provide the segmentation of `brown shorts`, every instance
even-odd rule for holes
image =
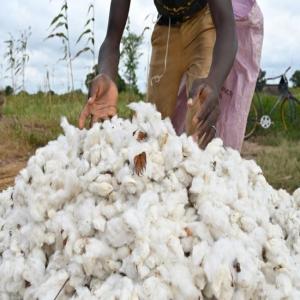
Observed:
[[[152,44],[152,53],[149,74],[147,100],[157,105],[157,110],[161,112],[163,117],[172,117],[175,109],[180,82],[184,74],[186,74],[187,82],[187,89],[189,90],[194,79],[207,77],[210,69],[216,36],[215,28],[208,5],[200,11],[191,19],[179,25],[172,25],[169,29],[169,26],[156,25],[152,34],[151,40]]]

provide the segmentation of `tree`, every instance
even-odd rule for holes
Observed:
[[[85,45],[82,49],[78,51],[74,57],[74,59],[78,57],[82,54],[88,51],[91,55],[92,53],[93,63],[93,67],[96,63],[95,48],[95,5],[94,0],[91,0],[89,6],[87,14],[87,18],[83,31],[78,38],[76,42],[77,45],[84,37],[86,41]]]
[[[6,70],[10,72],[11,82],[12,88],[14,92],[16,89],[16,72],[17,58],[17,54],[16,43],[15,38],[11,35],[13,34],[9,34],[10,38],[4,42],[6,45],[6,51],[4,55],[4,57],[6,60],[8,66]]]
[[[29,61],[29,54],[27,53],[28,41],[31,35],[31,27],[29,27],[28,30],[24,30],[20,35],[19,39],[17,41],[18,44],[17,49],[18,56],[16,68],[16,74],[21,73],[22,81],[22,90],[25,91],[25,74],[26,66]]]
[[[86,76],[85,84],[88,90],[89,90],[92,80],[99,74],[98,69],[98,65],[94,65],[92,72],[88,73]],[[125,81],[120,75],[118,72],[117,76],[116,83],[119,93],[120,93],[126,90],[128,87]]]
[[[130,21],[129,18],[126,26],[125,33],[122,39],[121,46],[122,46],[121,57],[124,67],[124,76],[126,80],[130,87],[130,90],[136,93],[140,93],[137,86],[137,80],[136,71],[139,63],[139,59],[142,55],[139,49],[142,44],[145,30],[149,28],[145,28],[142,33],[143,34],[138,35],[131,31],[130,26]]]
[[[294,87],[300,87],[300,70],[296,70],[290,79],[293,84]]]
[[[68,68],[68,79],[70,75],[71,83],[71,89],[73,92],[74,88],[74,78],[73,73],[72,58],[70,42],[69,20],[68,17],[68,1],[64,0],[62,6],[58,15],[54,17],[50,24],[49,28],[53,28],[50,34],[48,35],[46,39],[50,39],[56,37],[60,39],[63,45],[64,55],[60,60],[67,60]]]
[[[9,96],[13,94],[14,92],[13,88],[10,86],[6,86],[4,92],[6,96]]]
[[[256,85],[256,89],[259,91],[262,91],[266,84],[266,80],[265,75],[266,77],[266,71],[260,69],[259,75],[257,81]]]

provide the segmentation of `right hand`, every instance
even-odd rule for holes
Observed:
[[[117,114],[117,108],[118,90],[116,85],[110,78],[110,77],[104,74],[100,74],[93,79],[89,93],[89,98],[82,111],[79,118],[79,128],[82,129],[84,128],[86,119],[90,117],[90,125],[91,125],[97,122],[105,120],[112,117]]]

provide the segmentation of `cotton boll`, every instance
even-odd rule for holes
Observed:
[[[76,289],[76,296],[72,298],[73,300],[73,298],[77,300],[83,300],[87,299],[92,300],[97,300],[97,297],[93,296],[90,290],[86,287],[79,287],[77,288]]]
[[[116,259],[119,260],[123,260],[128,256],[129,256],[131,251],[130,251],[129,247],[125,246],[121,247],[116,250]]]
[[[88,236],[92,234],[93,230],[93,225],[92,223],[93,219],[93,215],[95,208],[95,203],[93,199],[85,199],[85,200],[80,203],[79,203],[74,212],[74,216],[78,221],[78,230],[80,234],[84,236]]]
[[[100,299],[117,299],[115,298],[127,300],[133,299],[134,287],[132,282],[129,278],[120,276],[118,275],[112,275],[104,282],[100,289],[99,289],[95,291],[95,295]]]
[[[0,204],[1,202],[0,209],[0,218],[10,209],[13,204],[13,198],[12,200],[13,192],[13,188],[8,188],[8,189],[0,193]]]
[[[93,238],[89,238],[91,239],[88,239],[85,247],[85,252],[82,257],[82,266],[85,272],[88,276],[96,276],[101,278],[104,275],[102,270],[103,264],[103,263],[106,259],[112,255],[112,249],[105,243],[99,240]]]
[[[85,255],[86,257],[97,258],[103,259],[112,255],[112,250],[108,245],[101,241],[93,238],[88,238],[87,241],[85,249]]]
[[[165,300],[172,299],[173,295],[170,286],[163,282],[158,278],[157,278],[153,276],[148,278],[143,282],[142,291],[143,291],[141,297],[143,298],[150,299]]]
[[[202,262],[204,257],[209,251],[209,247],[207,242],[205,241],[199,243],[192,248],[192,261],[195,266],[199,266]]]
[[[123,180],[121,184],[122,184],[122,185],[128,193],[133,194],[135,194],[137,191],[137,185],[138,185],[136,181],[136,180],[129,176],[126,176]]]
[[[287,297],[287,298],[291,296],[292,290],[293,289],[291,280],[287,274],[282,273],[277,276],[276,277],[276,285],[281,292],[282,294],[282,298]]]
[[[138,277],[138,272],[137,267],[132,260],[131,256],[127,256],[122,262],[122,267],[120,268],[120,272],[124,274],[128,277],[134,280],[136,280]]]
[[[246,216],[245,217],[241,217],[240,222],[241,222],[241,226],[242,230],[243,230],[248,233],[252,232],[257,226],[256,222],[253,219]]]
[[[166,170],[169,170],[178,167],[181,162],[183,158],[182,149],[182,145],[180,141],[177,137],[174,137],[169,135],[167,141],[162,150],[163,155],[164,157],[164,161]]]
[[[192,184],[190,190],[191,193],[200,194],[203,190],[205,188],[205,184],[203,178],[199,177],[194,177],[192,181]]]
[[[187,267],[183,265],[178,263],[174,263],[174,264],[166,266],[166,270],[165,271],[164,270],[162,275],[165,280],[170,282],[170,283],[175,289],[174,291],[177,295],[176,299],[198,299],[199,295],[199,292],[195,286],[192,279],[190,272],[189,272]],[[161,271],[162,271],[162,268],[157,268]]]
[[[45,266],[46,258],[44,253],[41,249],[35,248],[30,253],[27,258],[23,274],[23,278],[32,285],[36,285],[40,284],[44,276],[45,270]]]
[[[95,182],[94,182],[90,184],[88,189],[89,189],[90,192],[100,196],[103,197],[107,197],[113,190],[113,188],[111,184],[104,182],[99,183]]]
[[[293,195],[294,200],[297,207],[300,208],[300,188],[299,188],[296,190],[295,191]]]
[[[98,206],[98,208],[93,210],[93,220],[92,222],[95,229],[100,231],[103,232],[105,231],[106,224],[106,220],[102,215],[101,211]]]
[[[111,245],[118,248],[129,244],[134,240],[134,236],[130,229],[127,225],[122,218],[113,218],[108,221],[106,225],[105,237],[110,245]]]
[[[291,196],[287,192],[274,190],[266,181],[259,166],[253,161],[245,161],[236,150],[225,149],[219,139],[213,140],[205,150],[201,150],[191,137],[176,135],[169,119],[162,120],[152,103],[130,103],[135,112],[133,120],[123,120],[117,117],[95,124],[91,130],[80,130],[62,121],[65,134],[37,151],[26,167],[16,179],[14,187],[0,193],[0,297],[11,299],[53,299],[62,288],[59,299],[171,299],[177,300],[190,299],[298,299],[300,292],[299,258],[300,250],[300,199],[298,190]],[[142,173],[135,174],[136,155],[146,153],[146,166]]]
[[[8,293],[6,293],[0,292],[0,298],[3,300],[10,300],[11,299]]]
[[[61,288],[68,279],[68,275],[66,271],[62,270],[58,270],[60,271],[54,272],[46,279],[44,283],[34,288],[30,289],[28,289],[28,294],[26,291],[24,295],[24,300],[26,299],[30,299],[41,298],[47,300],[53,300],[56,296],[60,290]]]
[[[22,255],[16,255],[12,254],[9,250],[2,253],[2,259],[0,262],[0,289],[1,291],[13,294],[20,290],[22,290],[24,283],[22,276],[25,266],[25,260]]]
[[[76,289],[80,286],[84,285],[86,280],[85,275],[85,274],[81,265],[77,262],[70,262],[67,267],[67,271],[70,277],[70,279],[68,282],[69,288],[71,291],[76,288]]]

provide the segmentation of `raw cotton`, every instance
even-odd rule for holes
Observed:
[[[50,299],[157,299],[223,299],[300,299],[300,188],[292,196],[282,190],[276,191],[266,181],[260,168],[255,162],[242,159],[238,152],[223,147],[221,140],[217,139],[210,143],[205,151],[200,150],[190,137],[176,135],[168,118],[164,121],[152,105],[141,102],[129,105],[136,113],[131,121],[117,118],[94,125],[92,129],[81,131],[62,120],[64,135],[37,151],[16,179],[15,185],[0,194],[0,299]]]

